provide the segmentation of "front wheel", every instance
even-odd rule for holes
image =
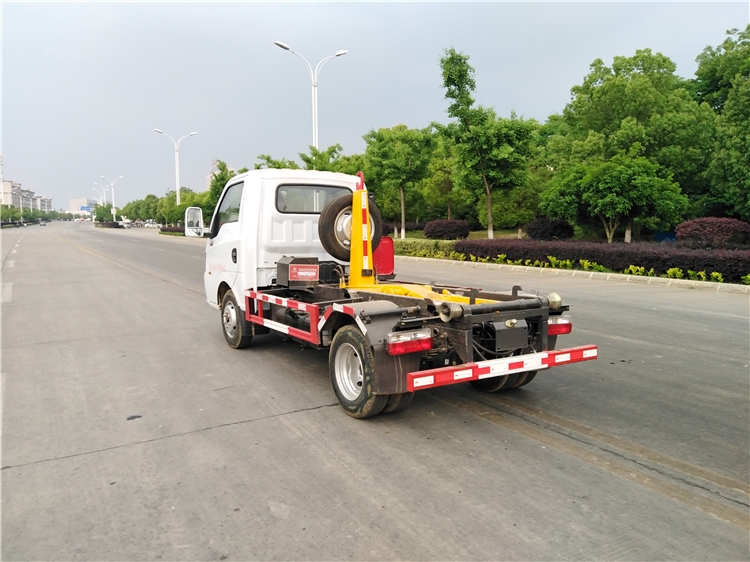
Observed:
[[[228,290],[224,295],[222,299],[221,314],[222,327],[224,336],[229,346],[235,349],[240,349],[248,347],[253,337],[248,332],[247,324],[242,316],[243,312],[239,307],[232,291]]]
[[[349,325],[342,328],[337,332],[333,339],[329,354],[329,369],[333,387],[339,403],[349,416],[356,418],[365,418],[374,416],[381,412],[385,406],[388,399],[388,395],[374,395],[373,390],[374,368],[374,354],[369,342],[357,327]]]

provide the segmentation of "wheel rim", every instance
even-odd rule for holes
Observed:
[[[346,400],[350,401],[354,401],[361,395],[363,382],[362,365],[359,355],[354,347],[350,344],[344,343],[337,349],[335,360],[335,374],[338,388]]]
[[[334,223],[335,238],[342,247],[349,249],[351,243],[352,217],[351,207],[347,207],[338,214]],[[374,234],[374,228],[372,215],[369,215],[369,219],[370,227],[369,231],[371,241]]]
[[[229,300],[224,306],[222,314],[222,321],[224,330],[229,338],[234,338],[237,331],[237,313],[234,304]]]

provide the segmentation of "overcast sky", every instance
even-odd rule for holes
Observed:
[[[451,46],[468,55],[476,73],[476,101],[507,117],[512,112],[542,121],[565,108],[572,86],[580,83],[596,57],[611,65],[613,55],[632,56],[637,49],[648,48],[672,58],[681,77],[693,77],[696,57],[706,46],[722,43],[727,29],[746,27],[750,11],[746,2],[679,3],[227,3],[2,3],[2,157],[4,177],[53,200],[54,209],[68,209],[69,198],[96,196],[94,183],[124,175],[116,184],[117,207],[151,193],[161,196],[174,187],[174,149],[171,140],[152,131],[157,127],[176,138],[197,131],[180,145],[181,185],[203,192],[213,159],[219,158],[235,168],[252,167],[261,153],[294,159],[312,143],[310,78],[302,60],[272,44],[278,39],[306,57],[313,67],[323,58],[345,48],[350,53],[326,62],[319,75],[319,144],[322,149],[339,142],[345,155],[364,152],[362,136],[370,130],[402,124],[421,128],[433,121],[448,122],[439,65],[443,50]]]

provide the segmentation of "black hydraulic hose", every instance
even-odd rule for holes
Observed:
[[[532,298],[527,298],[490,304],[460,305],[463,311],[464,316],[485,314],[497,312],[514,311],[549,307],[549,301],[547,297],[536,297]]]

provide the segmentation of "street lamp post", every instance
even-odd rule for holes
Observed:
[[[179,145],[182,140],[188,137],[193,136],[197,134],[197,132],[193,132],[180,138],[178,141],[175,141],[173,137],[159,129],[154,129],[154,131],[160,134],[163,134],[168,137],[173,141],[175,152],[175,174],[176,182],[176,206],[180,206],[180,192],[179,169]]]
[[[100,184],[94,181],[94,185],[100,186],[101,190],[101,191],[95,188],[91,189],[99,193],[99,205],[103,205],[106,204],[106,191],[107,187],[103,186]]]
[[[120,179],[122,179],[124,176],[119,177],[114,180],[110,180],[110,179],[104,176],[99,176],[102,178],[110,182],[109,187],[111,188],[112,196],[112,209],[113,221],[116,221],[116,213],[115,198],[115,194],[114,183]]]
[[[319,72],[325,62],[333,58],[345,55],[349,52],[345,50],[338,51],[334,54],[324,58],[317,64],[314,71],[306,58],[299,53],[293,50],[283,42],[275,40],[274,44],[280,48],[289,51],[302,59],[306,65],[311,79],[312,87],[312,118],[313,140],[313,145],[317,150],[318,146],[318,128],[317,105],[317,84]]]

